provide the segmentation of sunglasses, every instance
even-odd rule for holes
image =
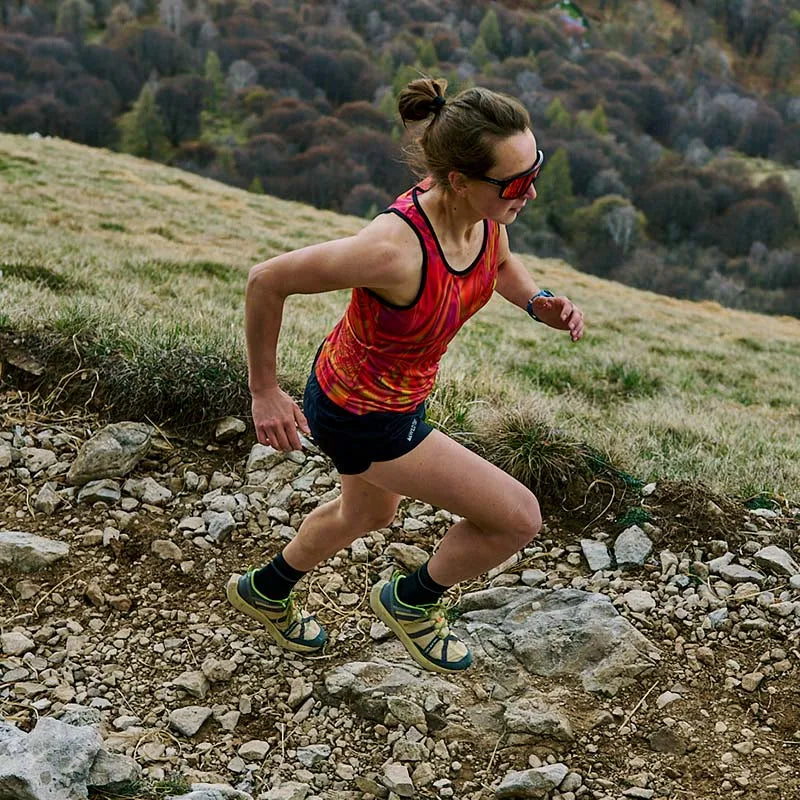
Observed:
[[[533,166],[523,172],[504,180],[496,179],[484,176],[478,176],[478,180],[493,184],[500,187],[499,198],[507,200],[519,199],[524,196],[534,183],[540,172],[544,159],[543,151],[537,150],[537,159]]]

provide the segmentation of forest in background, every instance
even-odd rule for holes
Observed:
[[[509,230],[515,249],[563,258],[582,270],[641,288],[685,298],[715,300],[727,306],[800,316],[800,233],[797,191],[785,178],[800,168],[800,16],[789,0],[718,0],[572,3],[355,0],[304,3],[297,0],[0,0],[0,130],[50,135],[139,155],[248,189],[364,217],[374,215],[413,180],[402,160],[404,133],[396,117],[396,93],[419,74],[448,78],[448,95],[475,84],[513,94],[528,107],[547,163],[537,184],[539,197]],[[757,182],[753,175],[765,174],[764,159],[771,161],[770,176]]]

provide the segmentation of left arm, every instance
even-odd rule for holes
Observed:
[[[500,295],[513,304],[525,310],[530,299],[540,290],[533,278],[517,256],[511,253],[506,229],[501,227],[498,258],[498,275],[495,289]],[[557,329],[568,330],[573,341],[577,341],[582,337],[584,330],[583,312],[565,296],[535,298],[533,304],[534,312],[540,321],[549,326]]]

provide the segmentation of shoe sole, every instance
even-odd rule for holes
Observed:
[[[242,576],[235,574],[230,577],[226,587],[226,596],[231,605],[238,610],[264,626],[271,637],[282,648],[295,652],[308,654],[320,652],[323,647],[309,646],[296,643],[286,638],[266,615],[246,602],[238,592],[238,580]]]
[[[379,619],[385,623],[395,634],[404,646],[408,653],[415,662],[426,670],[449,675],[461,673],[465,669],[448,669],[428,660],[421,652],[399,623],[389,612],[381,601],[381,592],[388,581],[383,581],[378,583],[371,589],[369,602],[372,609]]]

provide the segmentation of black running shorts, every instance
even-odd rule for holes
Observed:
[[[410,412],[390,412],[376,411],[359,415],[348,411],[335,404],[322,390],[312,367],[303,397],[303,410],[315,442],[331,460],[340,474],[354,475],[364,472],[373,462],[393,460],[413,450],[433,429],[425,420],[425,402]]]

